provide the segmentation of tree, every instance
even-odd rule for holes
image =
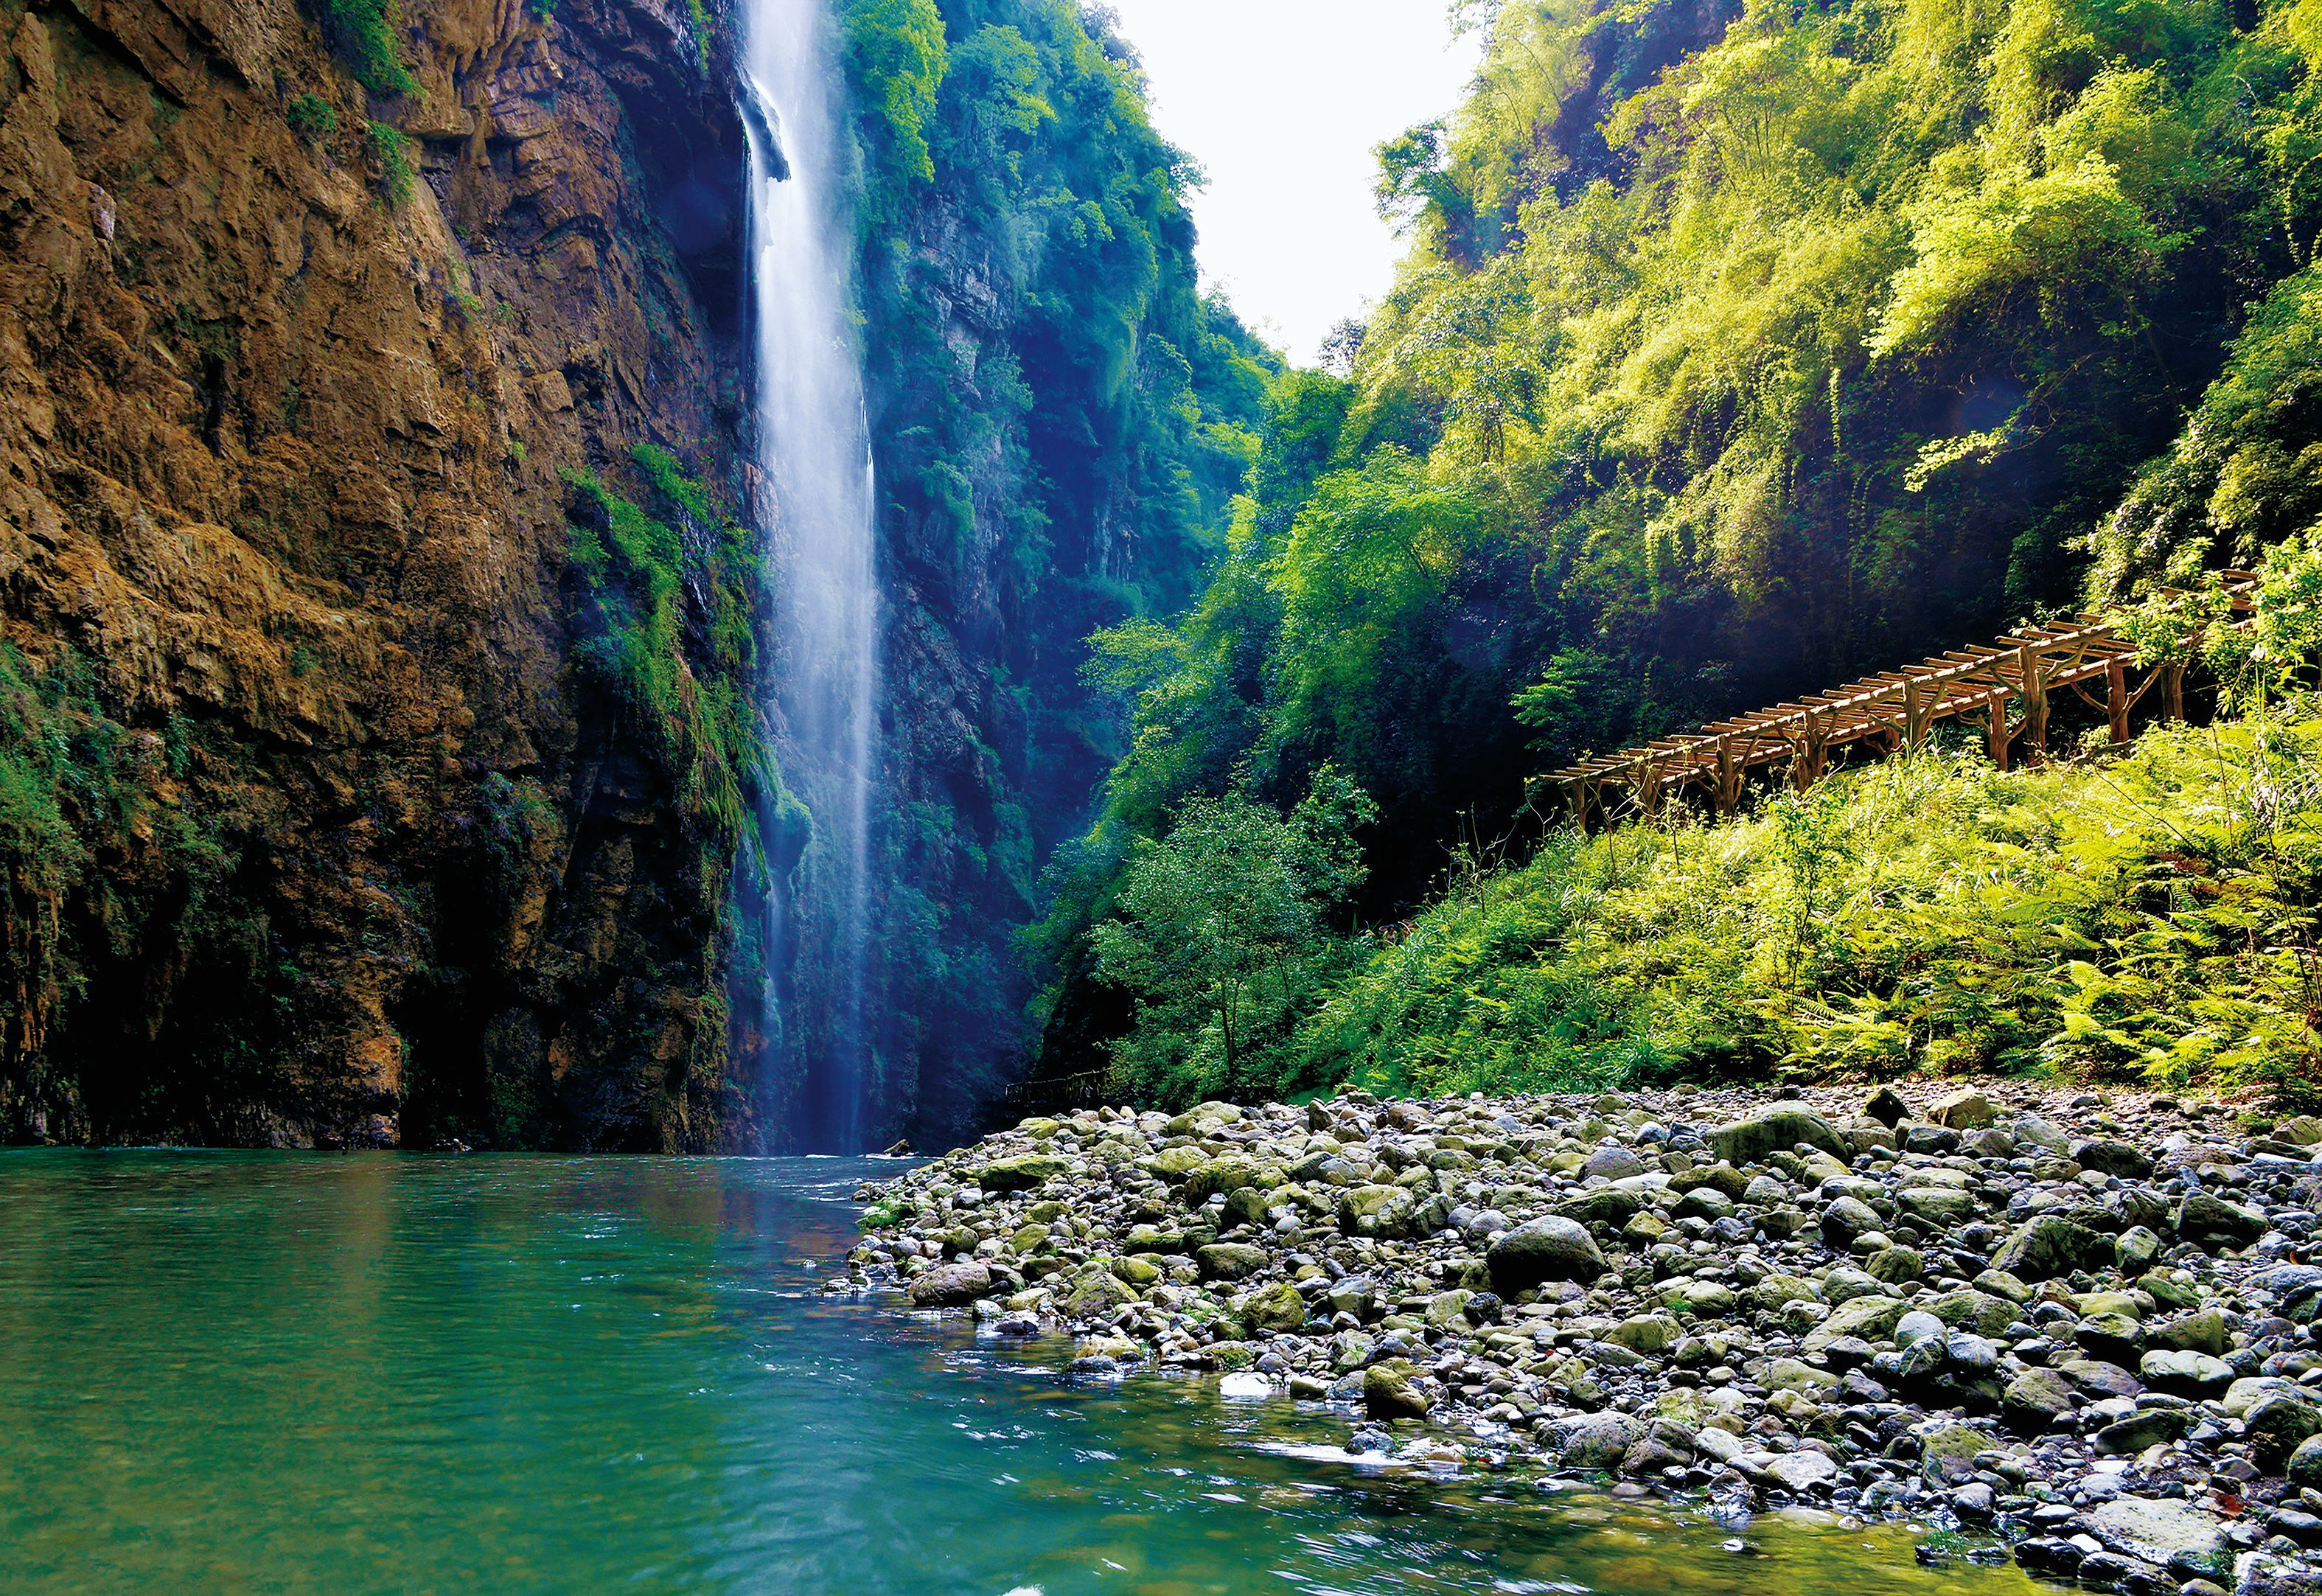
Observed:
[[[1376,805],[1353,782],[1326,766],[1287,818],[1237,794],[1195,796],[1182,805],[1171,831],[1160,839],[1138,839],[1116,902],[1118,914],[1092,932],[1100,977],[1134,994],[1138,1022],[1115,1055],[1141,1089],[1172,1096],[1232,1087],[1253,1080],[1256,1056],[1294,1018],[1335,964],[1339,944],[1329,913],[1361,883],[1365,871],[1352,831],[1376,815]]]

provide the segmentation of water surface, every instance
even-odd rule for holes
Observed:
[[[1848,1596],[2025,1596],[2038,1589],[2011,1569],[1915,1567],[1909,1529],[1752,1521],[1745,1555],[1720,1549],[1736,1530],[1650,1505],[1549,1494],[1509,1477],[1415,1480],[1303,1454],[1348,1439],[1345,1419],[1287,1404],[1225,1405],[1207,1380],[1155,1377],[1107,1387],[1065,1380],[1069,1345],[1004,1346],[966,1327],[812,1290],[855,1236],[848,1195],[873,1161],[417,1157],[47,1151],[0,1154],[0,1586],[9,1591],[720,1592],[921,1596],[1439,1592],[1848,1592]]]

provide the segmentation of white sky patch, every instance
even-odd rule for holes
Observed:
[[[1461,100],[1482,50],[1481,33],[1454,41],[1442,0],[1107,0],[1146,63],[1157,129],[1200,163],[1210,183],[1193,200],[1204,280],[1224,289],[1245,319],[1301,364],[1312,364],[1329,329],[1386,292],[1403,245],[1374,211],[1375,147],[1411,126],[1448,115]]]

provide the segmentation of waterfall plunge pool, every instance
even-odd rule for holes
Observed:
[[[1069,1344],[1010,1345],[882,1302],[818,1295],[817,1279],[853,1242],[855,1183],[897,1169],[876,1161],[41,1151],[0,1153],[0,1586],[12,1592],[764,1592],[771,1596],[1368,1596],[1375,1592],[1550,1592],[2021,1596],[2038,1589],[2012,1568],[1915,1566],[1911,1529],[1762,1516],[1740,1530],[1650,1503],[1550,1494],[1513,1477],[1429,1478],[1341,1462],[1346,1419],[1282,1402],[1224,1402],[1214,1380],[1154,1376],[1090,1386],[1065,1378]]]

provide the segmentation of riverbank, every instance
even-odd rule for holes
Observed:
[[[1302,1107],[1205,1105],[1177,1117],[1110,1109],[1032,1121],[859,1193],[866,1234],[833,1290],[900,1288],[916,1308],[970,1312],[1002,1337],[1074,1334],[1086,1377],[1173,1367],[1218,1375],[1224,1396],[1289,1395],[1344,1416],[1348,1451],[1421,1467],[1508,1469],[1615,1481],[1619,1492],[1703,1495],[1734,1509],[1792,1502],[1869,1518],[1923,1517],[2007,1546],[2028,1571],[2137,1593],[2322,1593],[2322,1357],[2311,1323],[2322,1302],[2314,1244],[2322,1120],[2246,1123],[2217,1105],[1991,1082],[1970,1090],[1703,1092],[1377,1102],[1358,1092]]]

